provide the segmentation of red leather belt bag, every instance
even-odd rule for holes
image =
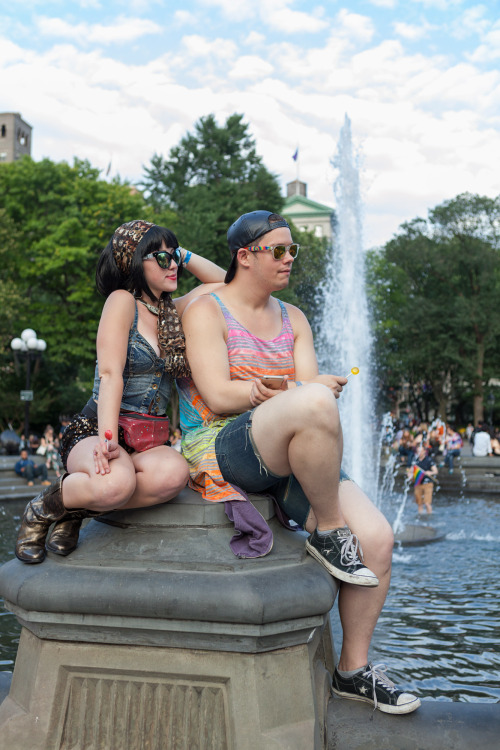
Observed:
[[[168,417],[161,417],[140,413],[131,413],[119,415],[118,423],[123,429],[125,443],[136,451],[141,452],[167,443],[170,434],[169,421]]]

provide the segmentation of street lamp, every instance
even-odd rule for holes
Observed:
[[[31,360],[38,358],[47,347],[46,342],[42,339],[38,339],[36,333],[33,329],[28,328],[22,331],[21,336],[14,338],[11,342],[11,346],[15,356],[26,356],[27,363],[26,368],[26,385],[25,390],[20,392],[20,397],[25,403],[24,432],[26,445],[29,439],[29,415],[30,403],[33,399],[33,391],[30,390],[31,384]]]

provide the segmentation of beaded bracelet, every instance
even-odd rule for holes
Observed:
[[[186,253],[183,260],[183,265],[186,266],[187,266],[189,262],[192,255],[192,252],[188,250],[186,250]]]

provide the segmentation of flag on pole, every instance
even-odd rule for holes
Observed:
[[[422,483],[426,475],[424,471],[422,469],[415,465],[413,468],[413,479],[415,486],[417,486]]]
[[[111,161],[110,161],[107,167],[105,175],[106,177],[110,175],[109,174],[111,169]]]
[[[295,152],[292,157],[293,160],[296,161],[297,161],[298,157],[298,147],[297,147]]]

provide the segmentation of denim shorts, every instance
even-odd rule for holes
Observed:
[[[251,430],[253,410],[237,417],[220,431],[215,442],[215,451],[220,470],[225,481],[237,486],[248,493],[264,493],[274,496],[278,504],[287,517],[303,528],[311,508],[310,504],[300,484],[293,474],[282,477],[271,472],[262,459],[254,442]],[[340,482],[348,480],[348,475],[341,469]]]

